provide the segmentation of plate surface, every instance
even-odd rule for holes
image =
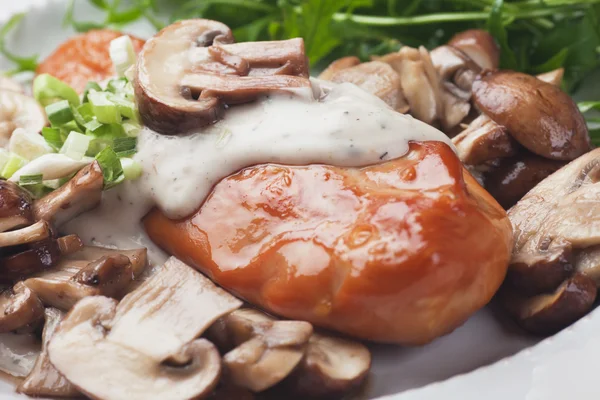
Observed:
[[[426,400],[439,399],[482,400],[562,400],[568,398],[583,400],[600,398],[597,373],[600,362],[600,308],[568,329],[537,344],[536,338],[526,337],[488,307],[475,315],[464,325],[449,335],[421,348],[403,348],[395,346],[372,346],[374,361],[369,383],[361,399]],[[26,11],[28,16],[10,39],[9,48],[22,55],[37,54],[43,57],[74,32],[61,28],[66,5],[65,0],[0,0],[0,25],[14,12]],[[25,399],[14,392],[14,387],[9,381],[0,379],[0,400]],[[87,20],[99,19],[98,13],[85,2],[77,2],[77,15]],[[126,30],[143,37],[149,36],[154,32],[149,24],[140,23],[131,26]],[[579,97],[591,97],[598,85],[587,85],[586,90],[590,96],[581,93]],[[6,61],[0,58],[0,70],[8,68]],[[600,82],[597,75],[589,82]]]

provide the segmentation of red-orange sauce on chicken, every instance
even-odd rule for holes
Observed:
[[[159,246],[208,275],[216,282],[254,304],[283,317],[302,320],[364,339],[391,343],[422,344],[453,330],[491,299],[505,276],[512,243],[511,227],[504,211],[463,168],[455,153],[445,144],[438,142],[411,143],[409,154],[402,158],[365,168],[341,168],[321,165],[301,166],[261,165],[248,168],[221,181],[195,215],[176,221],[170,220],[156,208],[144,220],[146,231]]]

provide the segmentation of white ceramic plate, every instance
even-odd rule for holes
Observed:
[[[539,343],[533,338],[525,336],[488,307],[475,315],[463,326],[453,333],[423,348],[403,348],[395,346],[372,346],[374,361],[369,383],[363,397],[369,399],[424,400],[441,399],[482,400],[562,400],[567,398],[581,400],[600,398],[600,387],[597,376],[600,364],[600,309],[594,312],[568,329]],[[44,57],[73,32],[61,28],[66,5],[66,0],[0,0],[0,25],[14,12],[27,11],[27,17],[9,41],[9,48],[22,55],[39,54]],[[77,2],[78,16],[87,20],[100,19],[99,13],[84,2]],[[14,387],[10,382],[0,379],[0,399],[25,399],[14,393]],[[142,23],[129,27],[129,32],[148,38],[153,32],[151,26]],[[586,85],[590,95],[600,92],[593,90],[595,85]],[[0,70],[8,68],[6,61],[0,58]],[[595,76],[590,82],[600,82]]]

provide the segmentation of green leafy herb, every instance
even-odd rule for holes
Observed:
[[[38,57],[37,55],[26,57],[19,56],[13,53],[6,48],[6,36],[20,24],[25,14],[22,13],[13,15],[6,24],[3,25],[0,29],[0,54],[17,66],[15,68],[7,73],[11,74],[26,71],[35,71],[38,64]]]

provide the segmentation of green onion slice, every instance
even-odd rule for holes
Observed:
[[[40,184],[43,180],[43,174],[37,174],[33,175],[21,175],[19,178],[19,185],[23,186]]]
[[[33,86],[33,93],[35,98],[43,107],[53,103],[58,100],[67,100],[72,105],[77,107],[80,103],[80,99],[78,94],[72,87],[58,79],[48,74],[41,74],[34,79]]]

